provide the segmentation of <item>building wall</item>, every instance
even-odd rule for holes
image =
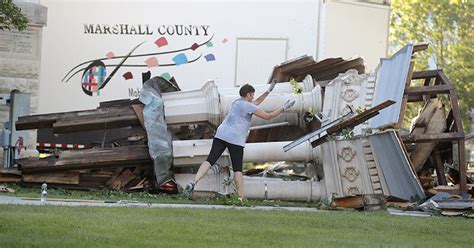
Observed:
[[[375,3],[356,1],[327,1],[323,6],[323,21],[321,22],[322,40],[320,41],[318,58],[335,57],[341,57],[345,58],[358,56],[363,57],[368,72],[374,70],[378,64],[381,57],[386,57],[388,49],[388,35],[389,27],[390,7],[382,1],[371,1]]]
[[[75,1],[45,0],[41,3],[49,7],[49,25],[44,30],[39,112],[44,113],[95,108],[102,101],[137,97],[142,83],[142,73],[150,72],[151,77],[163,75],[174,77],[183,90],[198,89],[208,80],[214,80],[219,87],[234,87],[245,83],[266,84],[274,65],[302,55],[311,55],[316,58],[364,56],[370,68],[386,55],[387,19],[388,7],[375,4],[348,5],[319,0],[277,1],[266,0],[254,1],[188,1],[184,2],[162,1]],[[91,88],[85,91],[92,91],[92,96],[87,95],[83,89],[84,78],[81,70],[66,83],[62,80],[69,70],[84,62],[78,69],[84,68],[91,64],[91,60],[100,59],[106,66],[106,76],[110,74],[121,59],[105,60],[106,54],[126,55],[138,44],[144,41],[131,55],[140,55],[188,48],[194,43],[204,42],[212,37],[212,46],[205,46],[176,53],[128,58],[124,64],[144,67],[121,67],[107,84],[99,90]],[[121,24],[143,30],[145,34],[115,34],[104,31],[107,24],[111,30]],[[205,27],[207,32],[201,29],[186,35],[178,35],[174,25]],[[202,56],[196,61],[174,66],[173,58],[182,52],[189,61]],[[357,29],[344,27],[354,18],[370,20],[360,22],[367,27]],[[349,32],[351,39],[360,39],[349,46],[339,40]],[[161,37],[166,38],[168,45],[159,47],[154,42]],[[146,59],[156,60],[158,67],[146,68]],[[334,21],[341,12],[347,14],[340,16],[344,22]],[[210,55],[215,60],[207,61],[206,55]]]
[[[47,17],[47,9],[43,6],[39,4],[39,1],[14,1],[22,10],[29,20],[29,25],[27,29],[21,32],[14,30],[0,30],[0,94],[9,94],[13,90],[18,90],[23,93],[27,93],[31,94],[31,113],[38,113],[41,54],[42,28],[46,25]],[[9,120],[9,105],[0,103],[0,132],[4,127],[4,123]],[[28,140],[25,140],[25,144],[31,149],[35,148],[36,142],[36,136],[34,132],[30,132]],[[0,161],[3,161],[3,149],[0,153]]]
[[[198,89],[209,79],[214,80],[219,87],[231,87],[245,83],[258,84],[266,84],[274,65],[283,61],[306,54],[315,55],[319,1],[291,1],[286,2],[272,1],[240,2],[218,1],[192,1],[184,2],[162,1],[124,1],[119,3],[112,1],[70,1],[46,0],[41,2],[49,8],[49,24],[44,30],[41,86],[40,91],[40,112],[44,113],[95,108],[99,102],[114,99],[135,98],[142,83],[142,73],[150,71],[151,76],[159,76],[166,73],[174,77],[183,90]],[[138,44],[144,41],[132,54],[140,55],[189,48],[192,44],[206,41],[212,37],[212,46],[203,46],[196,49],[162,55],[135,57],[127,59],[125,64],[141,65],[145,67],[121,67],[107,85],[91,96],[84,93],[82,89],[82,70],[67,82],[61,82],[64,75],[75,66],[83,62],[100,58],[105,58],[107,53],[112,52],[116,55],[126,55]],[[159,65],[174,64],[173,58],[181,53],[191,60],[202,56],[196,61],[174,66],[146,67],[145,61],[149,59],[156,59]],[[140,27],[143,34],[119,34],[103,33],[106,24],[111,29],[121,24],[126,24],[136,29]],[[199,30],[186,34],[177,34],[176,25],[195,26]],[[165,37],[168,44],[160,47],[155,44],[156,39]],[[121,59],[108,60],[100,59],[105,64],[118,64]],[[106,67],[106,72],[109,76],[115,66]],[[133,79],[126,79],[123,75],[128,72],[132,75]],[[211,54],[215,60],[207,61],[205,56]],[[207,34],[201,27],[207,27]],[[86,67],[90,62],[79,67]]]

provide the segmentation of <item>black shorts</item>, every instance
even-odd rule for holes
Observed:
[[[212,144],[211,150],[206,160],[207,161],[212,165],[214,165],[226,148],[228,148],[231,158],[232,165],[234,172],[242,172],[243,155],[243,151],[244,147],[229,143],[218,138],[214,138]]]

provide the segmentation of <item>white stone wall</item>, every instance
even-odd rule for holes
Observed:
[[[42,30],[46,22],[46,8],[39,4],[26,1],[16,1],[15,3],[20,7],[29,20],[29,25],[27,29],[20,32],[16,30],[4,31],[0,31],[0,94],[10,94],[11,91],[16,89],[23,93],[31,93],[31,113],[37,113],[39,104],[39,90],[41,51]],[[2,104],[0,106],[0,130],[4,128],[4,123],[8,121],[9,117],[9,106]],[[36,144],[36,132],[32,131],[29,136],[28,145],[28,149],[34,149]],[[3,151],[0,151],[0,161],[3,161]]]

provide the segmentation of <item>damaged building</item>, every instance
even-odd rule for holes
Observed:
[[[456,93],[453,86],[442,70],[414,71],[414,56],[428,48],[428,44],[408,44],[392,56],[378,60],[374,64],[371,53],[369,63],[361,57],[314,56],[293,50],[292,59],[271,57],[271,61],[277,61],[267,72],[257,67],[259,62],[249,62],[248,66],[239,67],[240,59],[236,58],[235,81],[242,78],[248,68],[271,77],[255,85],[256,95],[262,94],[273,80],[277,82],[274,90],[260,106],[264,111],[272,111],[289,99],[296,103],[278,117],[270,121],[253,116],[244,152],[244,195],[250,199],[301,201],[311,201],[368,195],[377,195],[403,201],[412,201],[425,198],[430,191],[444,191],[466,197],[472,185],[466,174],[464,135]],[[0,182],[13,182],[28,186],[38,186],[45,181],[51,187],[87,190],[117,190],[175,194],[182,192],[185,185],[193,179],[198,167],[208,155],[217,126],[224,120],[232,102],[239,97],[237,83],[228,86],[217,79],[204,81],[199,73],[188,73],[183,77],[151,71],[161,63],[156,59],[144,56],[146,71],[137,72],[123,70],[141,56],[137,51],[147,45],[165,48],[171,40],[160,38],[148,43],[133,43],[123,55],[109,53],[99,62],[86,60],[69,65],[66,75],[47,77],[68,84],[79,76],[81,80],[79,88],[86,94],[67,102],[70,106],[80,99],[103,95],[109,98],[90,109],[70,109],[39,114],[21,107],[30,103],[23,91],[4,94],[10,105],[9,140],[3,143],[6,151],[4,166],[0,171]],[[229,153],[225,151],[223,155],[196,187],[195,194],[205,196],[226,195],[235,193]],[[140,85],[139,98],[118,97],[105,88],[118,70],[123,84],[132,80]],[[182,47],[191,52],[227,44],[228,38],[218,36],[219,42],[213,37],[198,37],[197,42]],[[259,49],[260,39],[250,40],[235,36],[236,55],[245,57],[246,46],[255,45],[252,49]],[[193,63],[193,56],[175,53],[180,47],[165,52],[174,53],[173,66]],[[419,113],[409,128],[403,125],[408,116],[407,106],[417,102]],[[214,61],[219,54],[206,51],[198,55],[196,60]],[[21,145],[17,142],[19,137],[26,137],[26,132],[37,138],[37,143]],[[271,48],[288,47],[288,39],[276,39],[276,43]],[[49,155],[43,158],[31,153],[31,146]],[[329,35],[314,43],[321,44],[332,40]],[[46,106],[46,110],[61,109],[68,106]],[[327,11],[339,5],[329,0]],[[95,105],[99,97],[82,106]],[[114,64],[103,63],[113,59],[120,59]],[[325,1],[318,1],[318,12]],[[317,28],[316,33],[321,35],[325,30]],[[287,7],[284,3],[277,11],[282,11]],[[147,25],[150,33],[158,31]],[[214,26],[210,25],[209,32],[215,32]],[[53,10],[63,8],[51,4]],[[131,88],[122,85],[125,93]],[[48,92],[46,96],[54,96],[54,92]],[[328,17],[337,12],[327,12]],[[327,27],[334,24],[328,20]]]

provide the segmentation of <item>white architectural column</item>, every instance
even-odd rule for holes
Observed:
[[[312,91],[308,92],[303,92],[299,94],[289,93],[277,93],[279,92],[269,94],[263,103],[258,106],[266,111],[273,111],[281,107],[288,100],[295,100],[295,105],[285,111],[287,112],[303,114],[312,108],[313,110],[317,111],[321,110],[322,103],[321,102],[321,90],[318,84]],[[239,98],[241,96],[235,95],[221,95],[221,113],[227,114],[231,105],[234,100]]]
[[[308,201],[317,200],[322,198],[326,198],[326,191],[324,181],[284,181],[283,179],[259,177],[252,177],[244,176],[244,196],[249,199],[262,199],[277,200],[300,201]],[[212,192],[216,192],[224,194],[235,193],[234,187],[225,183],[233,179],[225,172],[223,173],[213,174],[209,174],[203,177],[195,187],[195,191]],[[175,174],[175,179],[180,186],[184,188],[186,184],[192,181],[194,177],[194,174]]]
[[[166,93],[163,94],[165,113],[165,119],[168,125],[202,122],[206,121],[216,126],[220,124],[226,116],[233,101],[241,96],[233,94],[231,90],[225,90],[228,94],[220,92],[213,81],[209,81],[199,90],[185,91]],[[270,121],[268,121],[258,118],[253,118],[252,125],[262,125],[272,123],[287,122],[291,125],[304,125],[302,118],[305,112],[311,109],[317,111],[321,111],[321,90],[318,84],[309,92],[304,92],[300,94],[294,94],[293,92],[281,93],[276,92],[269,95],[265,101],[259,106],[266,111],[273,111],[283,105],[286,100],[294,100],[296,104],[280,116]],[[312,83],[311,77],[306,77],[306,88],[309,88]],[[289,83],[281,83],[282,87],[289,91]]]
[[[293,92],[294,89],[290,82],[280,82],[276,84],[274,90],[273,88],[272,94],[275,93],[289,93]],[[315,86],[314,83],[313,79],[311,75],[307,75],[303,81],[296,84],[303,89],[303,92],[309,92],[313,90]],[[234,87],[230,88],[223,88],[219,90],[220,93],[226,95],[239,95],[239,91],[240,87]],[[268,89],[269,85],[270,84],[259,84],[257,85],[252,85],[255,89],[255,95],[257,96],[263,93]]]
[[[165,119],[168,125],[173,124],[203,122],[207,121],[217,126],[221,121],[221,114],[219,110],[220,106],[219,95],[217,88],[213,81],[208,81],[200,90],[183,91],[167,93],[162,94],[164,102]]]
[[[288,141],[284,142],[273,142],[251,143],[247,143],[244,149],[244,153],[243,162],[249,162],[260,163],[278,161],[291,161],[320,163],[320,152],[319,148],[312,148],[309,142],[304,143],[287,152],[283,152],[283,146],[289,143]],[[178,167],[198,165],[202,163],[207,157],[210,151],[212,143],[212,139],[207,139],[205,140],[179,140],[173,141],[173,164]],[[229,154],[227,150],[224,150],[223,157],[229,162]]]

